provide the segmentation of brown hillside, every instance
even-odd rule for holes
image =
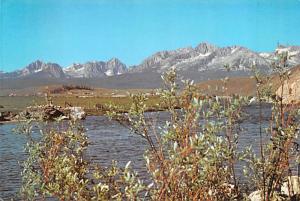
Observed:
[[[276,94],[280,96],[282,95],[283,97],[283,101],[286,103],[299,103],[300,99],[300,65],[298,66],[297,66],[292,69],[290,74],[289,79],[284,82],[283,89],[280,85],[279,75],[278,77],[278,75],[273,78],[273,82],[276,90]]]
[[[256,84],[254,78],[248,77],[232,77],[227,80],[226,90],[223,89],[224,85],[224,81],[220,80],[211,80],[199,83],[197,85],[202,92],[209,95],[228,95],[237,94],[241,95],[254,96],[256,93]],[[285,83],[284,92],[284,96],[289,96],[288,99],[295,99],[300,100],[300,65],[292,67],[289,80]],[[280,88],[280,82],[278,74],[274,73],[274,74],[270,76],[270,83],[272,84],[272,88],[274,93],[280,93],[279,86]]]
[[[230,95],[235,94],[251,96],[255,95],[256,84],[254,79],[249,77],[231,77],[233,78],[229,78],[226,85],[226,89],[224,89],[225,85],[223,81],[221,80],[211,80],[197,84],[197,85],[203,93],[210,95]]]

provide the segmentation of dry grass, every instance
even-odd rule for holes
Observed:
[[[102,113],[101,109],[97,109],[96,104],[104,106],[110,103],[121,107],[125,110],[128,110],[131,105],[132,101],[130,97],[126,96],[127,97],[88,97],[66,96],[55,96],[51,98],[54,105],[58,105],[63,107],[71,105],[72,106],[77,106],[85,108],[86,111],[91,114],[97,114]],[[5,106],[0,111],[11,111],[16,112],[24,110],[25,108],[29,106],[46,104],[45,98],[41,97],[33,96],[18,96],[14,97],[0,97],[0,105]],[[155,96],[150,96],[146,103],[149,108],[156,108],[156,106],[159,102],[159,98]]]
[[[251,96],[255,95],[256,84],[254,79],[249,77],[234,77],[228,79],[226,86],[227,89],[223,89],[222,86],[225,86],[223,81],[221,80],[211,80],[197,84],[197,85],[203,94],[204,93],[210,95],[228,95],[237,94],[242,95]]]
[[[36,105],[45,104],[45,99],[41,97],[33,96],[23,96],[13,97],[3,96],[5,97],[0,97],[0,105],[2,105],[4,107],[0,109],[0,113],[2,111],[10,111],[15,112],[20,111],[31,105]]]
[[[254,96],[256,93],[256,83],[254,79],[255,78],[247,77],[231,77],[227,82],[226,86],[227,90],[222,89],[222,86],[224,86],[224,82],[221,80],[211,80],[197,84],[197,85],[202,92],[209,95],[229,95],[236,94],[250,96]],[[270,76],[270,81],[267,83],[272,84],[272,89],[274,93],[278,88],[280,85],[280,81],[279,76],[276,72]],[[293,82],[299,80],[300,78],[300,65],[291,69],[291,73],[290,75],[289,82]],[[264,77],[262,78],[266,78],[268,77]]]

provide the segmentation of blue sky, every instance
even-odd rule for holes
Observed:
[[[67,66],[74,62],[85,62],[89,60],[107,60],[113,57],[117,57],[128,65],[138,64],[146,57],[157,51],[189,46],[196,46],[199,42],[206,41],[221,46],[239,44],[258,51],[271,51],[276,47],[277,43],[286,44],[300,45],[300,0],[0,0],[1,5],[0,16],[1,23],[0,30],[0,70],[10,71],[24,67],[29,63],[38,59],[50,62],[56,62],[63,66]]]

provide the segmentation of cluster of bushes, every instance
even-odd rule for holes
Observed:
[[[282,102],[282,98],[274,100],[272,104],[272,115],[269,129],[263,130],[262,124],[262,101],[269,91],[267,85],[262,85],[261,76],[256,71],[255,76],[257,83],[257,98],[260,109],[260,155],[255,155],[251,147],[245,147],[243,151],[237,149],[240,129],[239,122],[243,112],[242,107],[248,103],[248,99],[244,97],[211,97],[203,99],[192,82],[184,80],[184,89],[178,89],[176,70],[172,69],[163,76],[166,88],[159,91],[162,103],[171,116],[159,133],[147,119],[145,113],[147,96],[140,94],[132,96],[132,105],[128,113],[119,113],[116,106],[111,105],[108,114],[110,118],[129,128],[136,135],[146,140],[149,146],[144,155],[148,172],[150,176],[145,183],[139,179],[138,174],[130,168],[130,162],[122,169],[114,161],[110,167],[103,168],[83,157],[89,141],[82,128],[71,125],[67,131],[53,130],[43,132],[40,140],[35,141],[30,138],[27,148],[30,157],[24,162],[22,194],[24,199],[44,198],[50,196],[63,200],[245,200],[252,199],[248,192],[244,190],[237,176],[235,168],[237,163],[245,163],[244,176],[248,179],[244,184],[255,190],[256,200],[289,200],[296,199],[296,190],[287,180],[295,163],[299,158],[299,154],[295,146],[297,142],[299,123],[297,119],[298,110],[290,105],[286,106]],[[282,86],[289,75],[280,58],[277,68]],[[270,139],[264,142],[262,138],[265,133]],[[282,190],[285,184],[289,192],[284,194]],[[30,129],[23,129],[27,133],[30,137]],[[226,90],[226,79],[224,79],[224,90]],[[176,109],[177,105],[181,105],[181,109]]]
[[[88,86],[84,85],[63,85],[62,88],[68,91],[71,90],[77,90],[75,89],[80,90],[92,90],[92,88]]]
[[[58,94],[64,92],[72,90],[94,90],[90,87],[85,85],[63,85],[60,87],[58,87],[50,90],[50,93],[54,94]]]

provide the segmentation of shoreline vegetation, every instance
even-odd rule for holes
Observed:
[[[66,100],[61,96],[46,96],[46,105],[39,108],[47,111],[42,114],[42,121],[54,120],[58,122],[63,119],[49,117],[49,113],[59,117],[60,111],[54,105],[58,108],[66,108],[74,106],[72,101],[77,101],[76,107],[80,104],[89,104],[85,111],[92,115],[95,109],[98,115],[104,113],[111,119],[130,129],[133,134],[144,139],[148,146],[144,154],[145,163],[149,176],[146,181],[141,181],[137,172],[132,169],[129,161],[125,167],[119,167],[116,161],[112,161],[111,167],[102,167],[85,157],[85,151],[90,144],[83,128],[76,120],[71,118],[70,124],[66,131],[55,127],[41,131],[41,139],[33,139],[31,129],[31,121],[34,116],[28,111],[29,116],[28,121],[21,125],[20,130],[28,139],[26,147],[28,157],[23,164],[21,198],[27,200],[33,200],[37,197],[41,198],[52,197],[62,200],[216,200],[278,201],[285,200],[291,201],[300,199],[300,177],[292,174],[292,169],[296,167],[299,175],[300,171],[299,131],[300,127],[300,110],[296,103],[286,97],[292,94],[286,93],[285,85],[290,92],[291,71],[287,67],[288,54],[278,55],[278,62],[274,64],[274,70],[278,77],[263,77],[253,66],[253,80],[255,84],[255,94],[251,97],[231,94],[228,90],[230,79],[226,78],[220,81],[220,96],[210,95],[204,96],[193,82],[186,80],[179,87],[177,73],[173,67],[162,76],[165,86],[154,94],[136,93],[126,97],[115,97],[115,102],[109,97],[104,98],[107,102],[100,103],[89,97],[70,97]],[[259,109],[259,155],[255,154],[251,146],[238,150],[239,136],[242,129],[239,124],[243,114],[242,108],[255,102]],[[169,119],[158,132],[145,116],[148,111],[166,110],[170,115]],[[271,110],[270,125],[265,129],[262,124],[262,106],[266,101],[272,105]],[[244,163],[243,170],[243,175],[246,179],[245,183],[241,183],[235,169],[236,163]],[[273,79],[277,79],[277,83],[270,83]],[[85,87],[83,90],[92,91]]]
[[[84,111],[87,116],[104,116],[111,110],[110,105],[115,105],[118,109],[115,111],[118,113],[128,113],[133,102],[131,96],[117,97],[86,97],[64,96],[50,96],[51,103],[47,102],[47,98],[43,97],[31,96],[14,96],[12,97],[0,97],[0,101],[4,106],[0,107],[0,124],[9,123],[16,123],[21,121],[25,121],[29,118],[25,118],[24,114],[37,110],[41,112],[48,107],[58,110],[62,114],[58,116],[68,115],[70,108],[80,108]],[[167,111],[168,107],[160,104],[162,99],[157,95],[146,95],[147,99],[145,103],[146,107],[144,112],[152,112]],[[217,97],[221,100],[232,99],[233,96],[240,97],[237,95],[228,95],[224,96],[208,95],[198,97],[202,100],[208,100],[214,97]],[[249,104],[258,104],[257,97],[253,96],[240,96],[243,97],[249,101]],[[274,97],[265,98],[262,102],[271,104],[274,98],[278,96],[272,96]],[[300,103],[293,102],[291,103],[283,103],[287,106],[300,107]],[[176,105],[175,108],[177,109],[181,109],[184,107],[181,105]],[[5,106],[9,104],[9,107]]]
[[[129,109],[132,103],[130,94],[145,94],[147,98],[146,104],[148,112],[161,111],[167,109],[159,103],[161,98],[157,94],[157,89],[131,89],[125,90],[94,88],[82,85],[52,85],[54,86],[41,87],[34,90],[34,94],[29,94],[24,91],[13,92],[5,96],[0,96],[0,121],[2,123],[14,121],[13,117],[26,110],[31,107],[36,107],[40,105],[47,105],[47,98],[50,98],[53,105],[59,107],[63,110],[68,107],[79,107],[83,108],[87,115],[105,115],[108,109],[108,105],[117,105],[120,113],[126,113]],[[258,100],[256,89],[257,80],[253,77],[238,77],[226,78],[219,80],[211,80],[196,84],[196,88],[202,96],[203,99],[217,96],[222,99],[235,96],[245,97],[254,101]],[[289,69],[289,79],[285,84],[283,88],[280,87],[280,73],[275,71],[271,76],[263,76],[261,80],[260,87],[264,89],[268,95],[273,94],[265,97],[264,102],[272,102],[272,99],[280,98],[282,90],[283,94],[283,104],[296,106],[300,106],[300,91],[298,91],[298,75],[300,72],[300,66]],[[7,117],[6,121],[1,115]]]
[[[61,114],[53,118],[57,118],[60,116],[68,116],[70,108],[81,108],[85,112],[86,116],[103,116],[111,111],[110,105],[113,105],[117,107],[114,111],[121,114],[124,113],[128,113],[133,102],[132,98],[130,96],[122,97],[66,97],[62,96],[56,97],[55,96],[51,97],[51,103],[48,102],[45,97],[25,97],[15,96],[15,97],[0,97],[1,102],[5,102],[6,98],[10,101],[13,99],[18,99],[18,101],[22,102],[22,97],[28,100],[32,99],[35,105],[33,106],[26,106],[12,105],[13,109],[7,111],[4,106],[0,111],[0,123],[16,123],[21,121],[25,121],[30,118],[30,113],[43,113],[45,109],[50,108],[54,110],[58,110]],[[153,112],[168,111],[168,106],[161,105],[161,97],[155,95],[153,96],[147,96],[147,100],[145,102],[146,107],[144,112]],[[210,99],[214,96],[201,96],[199,97],[201,100]],[[230,96],[218,96],[219,100],[224,100],[230,98]],[[256,97],[245,97],[250,101],[256,102]],[[173,107],[178,110],[183,108],[183,106],[178,104]],[[36,115],[31,116],[38,116],[38,114],[34,114]]]
[[[132,101],[130,97],[80,97],[68,96],[70,97],[61,96],[55,97],[55,96],[48,98],[51,99],[51,103],[48,102],[45,97],[39,97],[27,96],[25,97],[15,96],[13,97],[0,97],[1,102],[4,106],[0,109],[0,123],[18,122],[18,120],[26,120],[25,116],[27,116],[23,114],[29,113],[28,114],[35,110],[39,110],[41,112],[48,107],[53,107],[53,109],[56,109],[61,112],[61,116],[69,113],[69,109],[73,107],[78,107],[83,109],[87,116],[92,116],[105,115],[109,110],[110,103],[119,107],[118,112],[121,113],[125,113],[129,111]],[[167,109],[159,105],[159,96],[150,96],[147,102],[147,112],[162,111]],[[28,102],[24,104],[23,99],[24,99]],[[31,101],[33,106],[26,106],[31,104],[30,103]],[[11,107],[7,107],[8,103]],[[24,105],[20,105],[19,102],[23,104]],[[13,99],[18,100],[14,101]],[[7,104],[4,103],[7,102]]]

